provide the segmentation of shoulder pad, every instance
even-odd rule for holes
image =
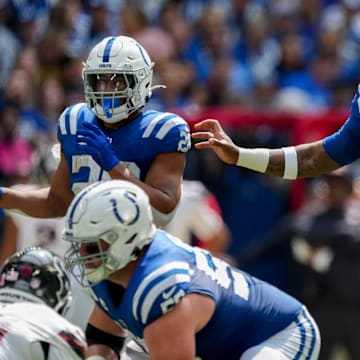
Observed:
[[[62,136],[67,135],[75,135],[77,131],[79,123],[83,122],[86,118],[86,120],[91,121],[95,116],[88,108],[86,103],[79,103],[68,107],[63,111],[58,120],[58,134]]]
[[[158,112],[160,113],[155,113],[145,130],[142,136],[143,138],[147,138],[153,136],[160,140],[164,139],[169,132],[173,129],[178,127],[183,128],[189,128],[189,127],[185,120],[179,116],[173,113],[163,112]]]

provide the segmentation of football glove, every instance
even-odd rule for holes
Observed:
[[[89,122],[84,122],[83,127],[77,131],[77,148],[81,150],[83,153],[91,155],[98,165],[104,170],[109,171],[119,164],[121,162],[117,157],[109,140],[101,129],[96,125]]]

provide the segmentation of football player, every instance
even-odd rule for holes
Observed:
[[[180,198],[182,178],[185,165],[185,154],[191,146],[190,131],[187,123],[180,117],[172,113],[143,110],[152,93],[153,64],[146,50],[132,38],[124,36],[105,37],[90,52],[83,69],[84,93],[86,102],[72,105],[65,109],[58,120],[58,139],[61,146],[60,161],[49,188],[24,192],[8,188],[0,188],[0,206],[9,209],[18,209],[32,217],[60,217],[64,215],[74,195],[86,186],[96,181],[103,181],[111,179],[125,179],[142,187],[149,196],[156,223],[161,226],[169,222],[173,215]],[[82,326],[83,320],[78,318],[79,313],[86,315],[87,302],[77,295],[76,300],[82,311],[75,310],[68,312],[77,317],[76,323]]]
[[[304,306],[294,298],[271,285],[233,267],[202,249],[188,245],[154,226],[148,197],[140,187],[125,180],[111,180],[90,185],[76,196],[67,212],[64,238],[72,244],[72,252],[67,259],[70,267],[77,263],[80,272],[77,276],[83,286],[89,288],[96,303],[90,318],[91,336],[87,356],[96,354],[104,359],[112,359],[117,350],[116,338],[121,327],[125,328],[153,359],[193,359],[197,356],[203,360],[222,359],[232,360],[279,359],[317,359],[320,346],[320,338],[316,324]],[[125,288],[121,301],[119,294]]]
[[[149,110],[142,111],[152,94],[153,64],[145,49],[132,38],[124,36],[106,37],[92,49],[84,65],[83,72],[85,103],[79,103],[65,108],[58,121],[58,139],[61,145],[60,161],[49,188],[23,192],[7,188],[1,188],[0,206],[9,209],[18,209],[29,215],[37,217],[59,217],[64,215],[73,196],[90,183],[111,179],[125,179],[135,183],[144,189],[149,195],[156,222],[161,226],[171,219],[180,197],[182,177],[185,164],[185,154],[191,146],[190,135],[188,124],[180,117],[174,114]]]
[[[61,258],[50,251],[37,247],[30,247],[15,253],[4,264],[0,271],[0,358],[10,360],[31,359],[35,360],[84,359],[85,351],[87,346],[84,331],[65,320],[63,316],[68,308],[71,301],[70,283]]]

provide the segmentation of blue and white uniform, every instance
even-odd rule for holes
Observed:
[[[227,360],[254,359],[253,354],[249,357],[242,357],[246,352],[267,341],[271,341],[274,346],[283,347],[284,359],[315,359],[319,350],[319,335],[315,324],[301,303],[278,289],[243,272],[212,256],[202,249],[191,247],[161,230],[157,230],[151,244],[134,271],[121,302],[115,300],[113,286],[105,280],[92,287],[93,296],[98,305],[115,321],[129,331],[137,342],[146,348],[143,338],[143,333],[145,328],[172,308],[187,294],[197,293],[209,296],[215,301],[216,308],[211,320],[196,336],[196,353],[202,360],[221,359],[225,356]],[[276,338],[278,334],[282,334],[282,339]]]
[[[159,153],[173,152],[177,151],[185,153],[190,149],[191,143],[189,126],[182,118],[173,113],[159,112],[150,110],[141,114],[135,119],[121,128],[116,130],[108,129],[103,127],[102,130],[109,139],[119,160],[123,162],[135,176],[144,181],[147,173],[153,161]],[[68,165],[70,172],[71,190],[76,194],[93,182],[110,180],[109,174],[97,164],[91,155],[85,154],[77,147],[77,132],[84,122],[90,122],[100,126],[98,118],[89,110],[86,103],[79,103],[65,109],[58,120],[57,136]],[[77,294],[72,303],[66,318],[80,327],[85,328],[87,323],[88,317],[92,309],[93,303],[84,288],[79,285],[76,281],[72,281],[72,287]],[[153,208],[154,222],[160,226],[169,221],[174,213],[163,215]]]
[[[109,129],[100,126],[98,119],[89,109],[85,103],[79,103],[65,109],[59,118],[57,135],[69,167],[71,175],[71,189],[76,194],[86,186],[97,181],[110,179],[109,174],[96,163],[90,155],[84,153],[77,148],[77,131],[85,121],[98,125],[109,139],[119,160],[125,164],[133,174],[143,181],[153,161],[159,153],[174,152],[187,152],[191,146],[190,132],[188,124],[176,114],[149,110],[141,114],[135,119],[117,130]]]

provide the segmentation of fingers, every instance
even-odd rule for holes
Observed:
[[[211,143],[210,145],[209,141],[203,141],[205,142],[195,143],[194,146],[196,149],[202,149],[211,148]]]
[[[94,131],[97,132],[101,131],[98,126],[90,122],[86,121],[82,122],[82,124],[84,127]]]
[[[95,124],[88,122],[84,121],[82,124],[84,128],[88,129],[89,130],[95,134],[97,136],[104,136],[104,134],[102,130]],[[81,129],[77,131],[81,131]]]
[[[196,133],[192,133],[191,136],[194,139],[209,139],[214,137],[214,134],[210,132],[194,132]]]
[[[93,156],[94,155],[97,153],[94,147],[87,145],[89,144],[83,143],[78,143],[77,146],[78,149],[84,153],[84,154]]]
[[[84,145],[84,144],[88,145],[92,147],[96,147],[96,140],[92,138],[88,137],[78,137],[77,140],[77,144],[80,145]]]
[[[197,143],[194,144],[194,145],[196,149],[202,149],[216,147],[222,144],[221,143],[219,140],[218,140],[214,138],[210,138],[206,141],[204,141]]]
[[[86,137],[96,139],[97,137],[97,135],[91,131],[86,130],[82,129],[79,129],[76,134],[78,140],[84,138],[82,137]]]
[[[194,128],[199,129],[206,129],[212,131],[221,131],[222,129],[222,128],[218,120],[214,119],[206,119],[194,125]]]

